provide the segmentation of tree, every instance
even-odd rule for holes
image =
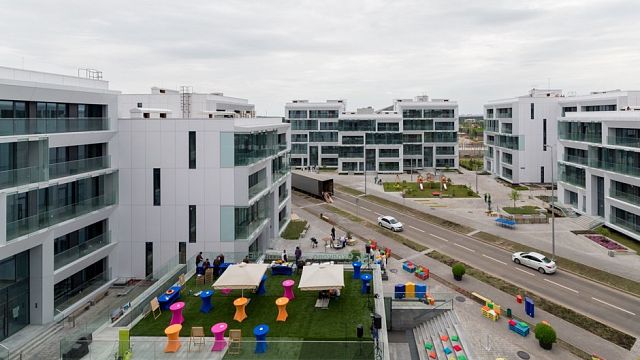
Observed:
[[[547,323],[541,322],[535,325],[534,331],[536,339],[538,339],[540,345],[543,349],[550,350],[552,349],[552,346],[556,341],[557,336],[555,330]]]
[[[462,276],[465,274],[466,270],[464,264],[460,263],[456,263],[452,268],[452,272],[455,280],[459,281],[462,280]]]
[[[509,195],[509,199],[514,201],[514,209],[516,206],[516,201],[520,199],[520,193],[518,190],[514,189],[513,188],[511,192]]]

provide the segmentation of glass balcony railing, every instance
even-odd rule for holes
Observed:
[[[608,140],[608,144],[613,145],[640,148],[640,138],[636,137],[630,137],[612,136],[608,136],[607,139]]]
[[[60,312],[74,304],[82,298],[106,284],[110,279],[110,268],[105,270],[105,272],[101,273],[90,279],[82,282],[81,284],[74,288],[59,294],[56,294],[54,300],[54,307],[56,311]]]
[[[601,134],[591,134],[576,132],[559,132],[559,139],[561,140],[578,141],[596,143],[601,143],[602,139]]]
[[[626,175],[636,176],[636,177],[640,176],[640,167],[627,164],[617,163],[595,160],[589,161],[589,166]]]
[[[491,151],[488,149],[486,149],[485,152],[485,157],[489,158],[493,158],[493,151]]]
[[[94,131],[101,131],[109,129],[109,119],[100,117],[93,117],[89,118],[6,118],[0,119],[0,136],[55,133]]]
[[[640,235],[640,223],[632,222],[627,220],[623,218],[617,217],[612,215],[610,219],[612,224],[616,225]]]
[[[259,216],[254,220],[248,223],[243,224],[243,226],[236,226],[235,231],[235,240],[245,240],[257,229],[261,226],[270,220],[266,217],[266,212],[263,216]]]
[[[279,204],[280,204],[289,196],[289,192],[288,189],[285,188],[285,191],[280,191],[279,194]]]
[[[263,179],[259,181],[259,182],[252,186],[248,188],[249,195],[249,199],[251,199],[262,191],[266,189],[267,185],[267,179]]]
[[[565,172],[561,172],[559,178],[560,181],[580,187],[584,188],[586,182],[585,177],[577,174],[568,174]]]
[[[49,176],[51,179],[62,177],[108,168],[110,165],[110,156],[102,156],[100,157],[96,157],[78,160],[63,162],[49,164]]]
[[[79,244],[79,245],[54,255],[54,269],[56,270],[103,247],[110,243],[110,232],[107,232]]]
[[[566,155],[565,153],[564,157],[564,161],[573,163],[578,164],[584,165],[588,165],[588,158],[586,157],[577,156],[573,155]]]
[[[16,238],[30,233],[85,214],[115,204],[115,196],[107,196],[103,195],[80,201],[76,203],[47,211],[15,221],[6,223],[7,235],[7,240],[9,241]]]
[[[47,180],[45,167],[26,167],[22,168],[10,170],[0,171],[0,189],[3,189],[11,187],[18,186],[30,183],[34,183]]]
[[[616,199],[627,202],[636,206],[640,205],[640,195],[639,195],[618,190],[613,187],[611,187],[610,193],[610,197]]]

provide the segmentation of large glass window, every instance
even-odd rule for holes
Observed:
[[[288,117],[292,119],[302,119],[307,118],[307,111],[305,110],[289,110],[288,113]]]
[[[403,120],[403,129],[404,131],[411,130],[433,130],[433,120],[429,119],[421,119],[417,120]]]
[[[376,120],[339,120],[339,131],[376,131]]]
[[[0,341],[16,333],[28,325],[30,321],[30,312],[29,308],[30,300],[30,287],[29,278],[30,274],[29,257],[29,251],[27,250],[16,255],[6,258],[0,260]]]
[[[309,142],[337,142],[338,140],[338,132],[309,132]]]
[[[101,248],[110,243],[110,239],[108,229],[107,220],[103,220],[54,239],[54,268],[57,269],[91,253]]]
[[[455,147],[453,146],[437,146],[436,149],[436,155],[454,155],[455,153]]]
[[[338,158],[321,158],[321,166],[335,167],[338,166]]]
[[[82,297],[97,289],[108,281],[107,262],[107,257],[100,260],[77,272],[71,276],[55,284],[54,289],[54,306],[57,311],[65,309],[77,301]]]
[[[602,124],[599,122],[588,123],[582,122],[558,121],[558,137],[562,140],[582,141],[586,142],[601,143],[602,139]]]
[[[612,224],[619,226],[623,228],[636,234],[640,235],[640,216],[635,214],[613,206],[611,206],[611,211],[610,220]]]
[[[249,207],[236,207],[234,212],[235,226],[235,240],[246,239],[268,218],[268,207],[270,199],[270,196],[265,196]]]
[[[308,142],[308,135],[306,134],[293,134],[291,135],[292,139],[292,143]]]
[[[189,149],[189,169],[195,169],[196,167],[196,132],[194,131],[189,131],[188,135]]]
[[[403,118],[422,118],[422,110],[420,109],[404,109],[403,112]]]
[[[622,128],[616,128],[614,129],[610,129],[610,134],[613,133],[613,136],[608,136],[608,143],[614,145],[618,145],[632,147],[640,148],[640,129]]]
[[[454,130],[455,126],[454,122],[435,122],[435,130]]]
[[[29,183],[34,183],[45,180],[46,176],[46,152],[48,148],[48,144],[45,139],[40,141],[24,141],[5,143],[0,143],[0,189],[21,185]]]
[[[196,205],[189,205],[189,229],[188,227],[189,233],[189,243],[196,243],[196,232],[197,234],[196,228],[197,220]]]
[[[109,167],[109,158],[107,154],[107,143],[100,143],[98,144],[91,144],[74,146],[58,147],[49,149],[49,178],[57,178],[107,168]]]
[[[598,105],[582,106],[582,111],[585,112],[590,112],[609,111],[616,111],[618,105],[614,104],[610,104],[608,105]]]
[[[248,180],[248,188],[249,200],[255,196],[262,191],[267,188],[267,178],[266,167],[260,170],[249,175]]]
[[[364,157],[364,147],[362,146],[341,146],[339,149],[339,157],[344,158],[360,158]]]
[[[403,143],[422,143],[422,134],[403,134],[402,141],[403,139]]]
[[[429,146],[430,147],[424,147],[423,154],[423,159],[424,167],[433,167],[433,147]]]
[[[436,160],[436,168],[447,168],[454,167],[455,165],[455,159],[449,158],[444,159],[438,158]]]
[[[339,125],[338,121],[334,121],[330,122],[321,122],[319,123],[320,127],[320,130],[339,130]]]
[[[389,171],[399,171],[399,162],[395,161],[397,162],[379,162],[378,167],[378,168],[380,172]]]
[[[512,118],[512,108],[498,108],[497,111],[497,118]]]
[[[309,118],[338,118],[338,110],[310,110],[309,113]]]
[[[156,206],[160,206],[161,204],[161,169],[159,168],[154,168],[153,171],[153,205]]]
[[[364,137],[362,136],[343,136],[342,139],[342,144],[346,145],[359,144],[364,144]]]
[[[454,109],[425,109],[424,112],[424,118],[453,118],[454,116]]]
[[[366,144],[402,144],[402,133],[397,132],[395,133],[366,133]]]
[[[384,158],[398,158],[399,156],[399,149],[379,149],[379,157]]]
[[[408,155],[421,155],[423,150],[422,149],[422,145],[420,144],[404,144],[403,147],[403,155],[407,156]]]
[[[378,131],[399,131],[399,123],[395,122],[380,122],[382,123],[378,123]]]
[[[586,183],[586,178],[585,169],[572,166],[564,164],[558,164],[559,173],[559,180],[576,186],[584,188]]]
[[[291,153],[294,154],[300,154],[305,155],[307,154],[308,144],[304,143],[294,143],[293,145],[292,143]]]
[[[291,120],[291,130],[318,130],[318,120]]]
[[[342,170],[340,170],[346,172],[353,171],[358,171],[358,162],[342,162]]]
[[[236,166],[242,166],[251,164],[276,154],[280,149],[278,143],[278,135],[276,131],[266,131],[268,132],[252,133],[238,133],[234,134],[234,157]]]
[[[589,148],[589,166],[636,177],[640,177],[640,153],[633,151],[629,151],[591,146]]]

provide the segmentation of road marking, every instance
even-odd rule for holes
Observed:
[[[547,279],[542,279],[545,281],[553,284],[575,293],[579,293],[578,291],[568,287],[555,282]]]
[[[524,273],[528,275],[533,276],[534,276],[535,278],[536,274],[524,270],[519,268],[520,267],[515,267],[515,269]]]
[[[445,242],[446,242],[450,241],[446,239],[441,237],[434,234],[428,234],[430,235],[441,240]]]
[[[475,250],[469,248],[459,244],[455,243],[452,243],[455,245],[471,252],[475,252]]]
[[[384,215],[377,212],[373,212],[377,215],[380,216],[384,216]]]
[[[500,263],[504,265],[506,265],[508,264],[502,261],[486,255],[484,254],[482,254],[482,256],[490,259],[496,262]]]
[[[471,232],[465,235],[469,236],[472,236],[480,232],[480,230],[476,230]]]
[[[592,299],[609,306],[619,310],[635,316],[636,314],[634,313],[619,307],[606,302],[602,300],[598,299],[594,297],[592,297]]]
[[[366,211],[373,212],[373,211],[363,206],[361,206],[355,203],[353,203],[349,201],[343,199],[337,198],[335,198],[341,201],[345,202],[357,207]]]
[[[423,230],[410,225],[408,225],[409,227],[415,230],[425,233],[426,231]]]

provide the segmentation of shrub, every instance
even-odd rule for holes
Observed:
[[[554,329],[549,325],[545,323],[541,322],[535,325],[534,331],[536,339],[538,339],[540,346],[546,349],[551,349],[552,344],[556,342],[556,333]]]
[[[605,236],[606,237],[610,237],[611,233],[610,233],[609,229],[602,227],[601,227],[597,229],[597,232],[601,235]]]
[[[361,252],[358,250],[352,250],[351,253],[351,258],[352,262],[358,261],[361,255]]]
[[[461,263],[456,263],[452,268],[452,272],[455,278],[460,278],[464,275],[466,271],[465,266]]]

